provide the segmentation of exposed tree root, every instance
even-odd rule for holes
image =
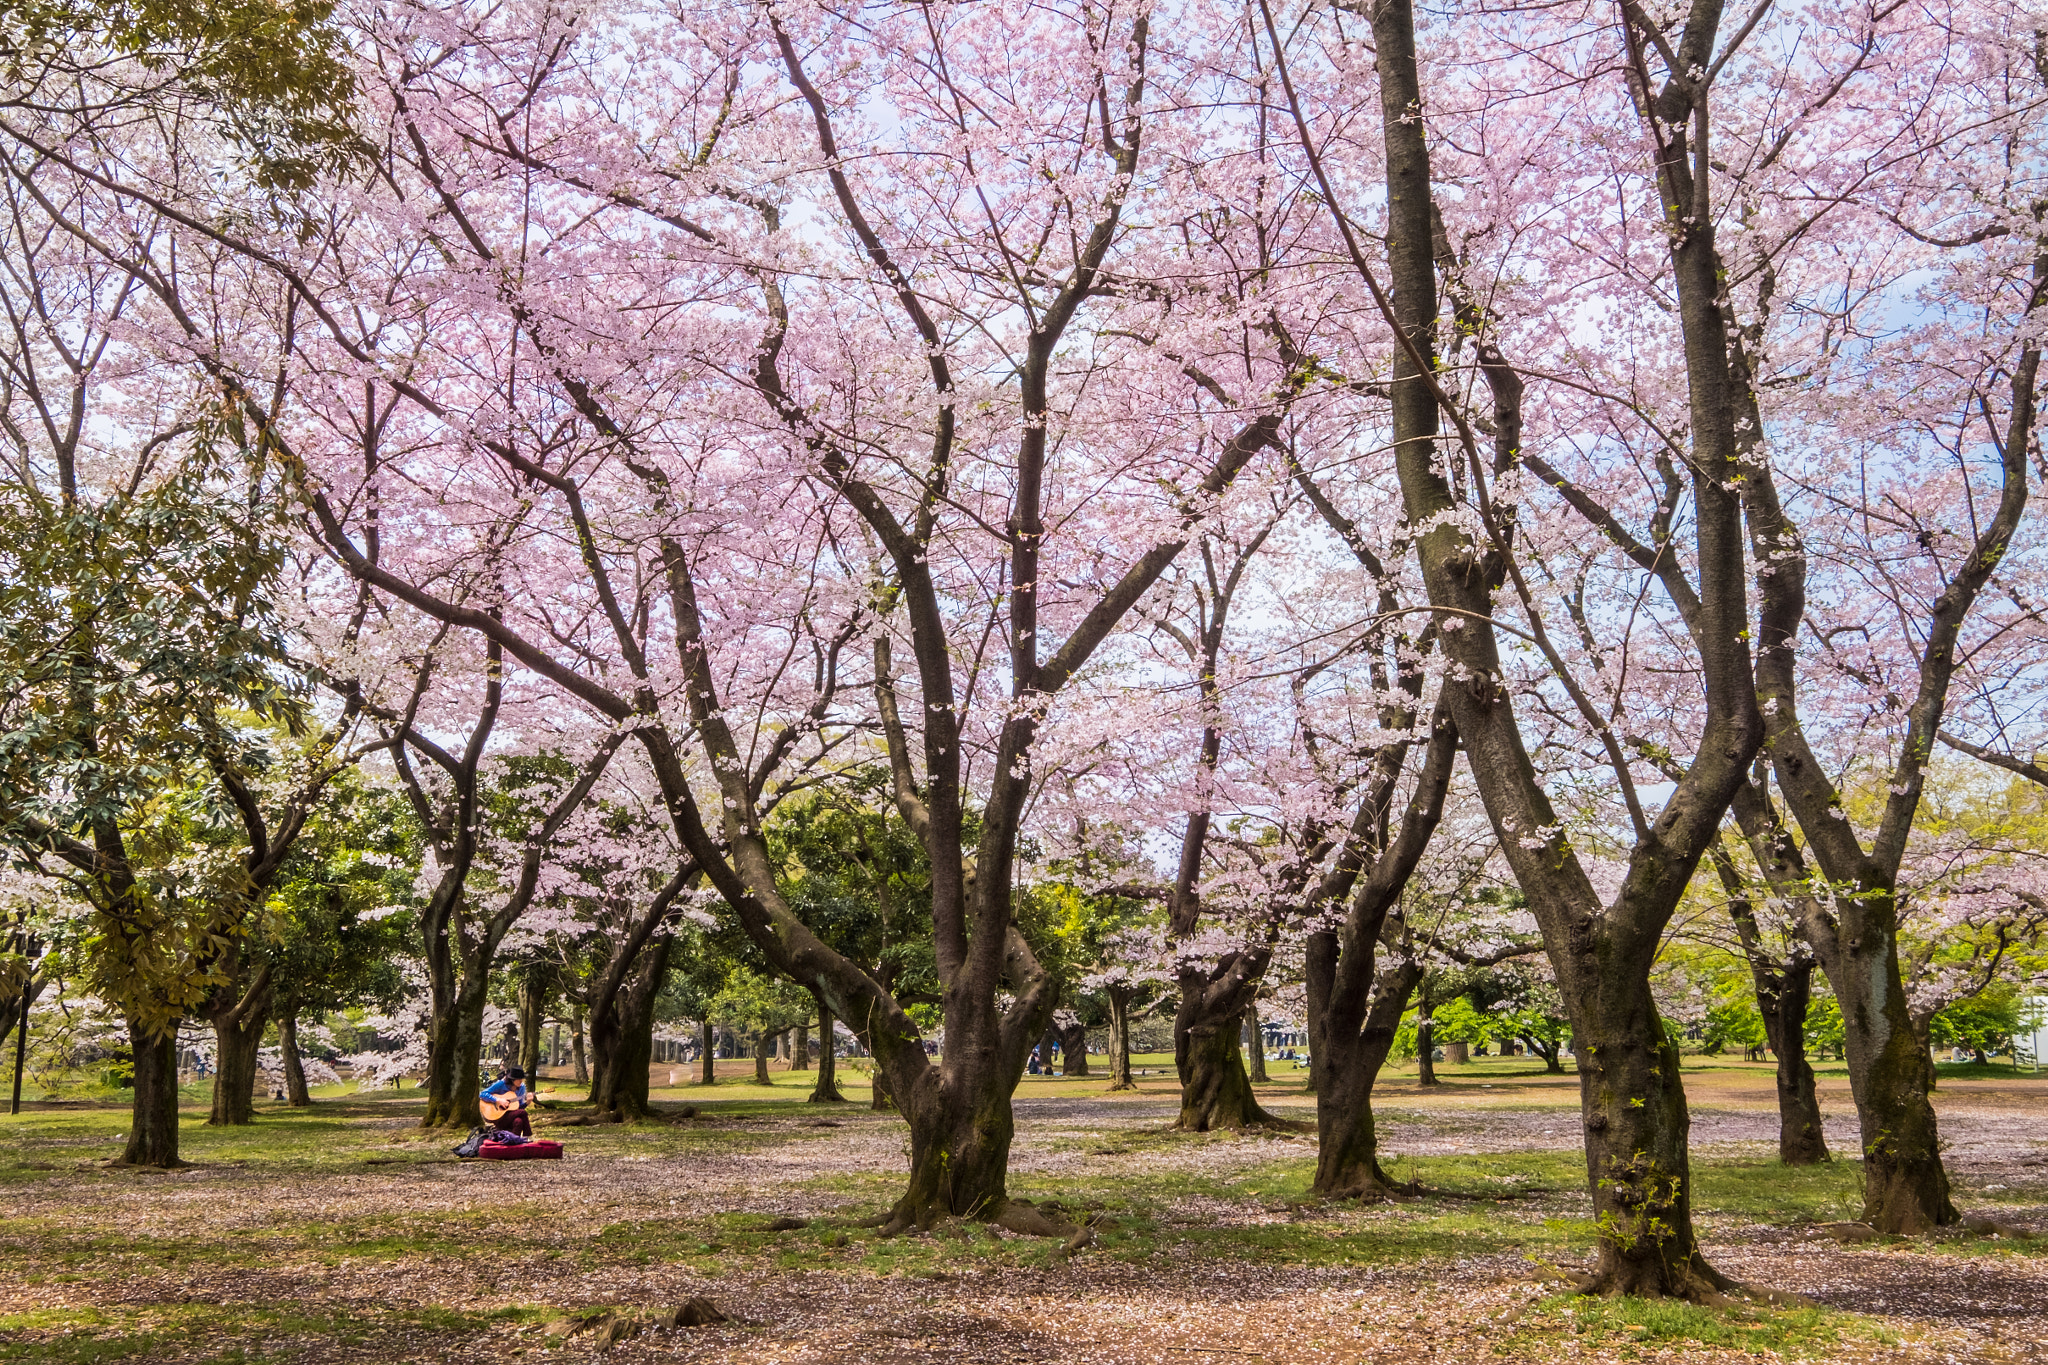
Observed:
[[[1965,1216],[1958,1225],[1963,1231],[1980,1236],[1993,1236],[2016,1240],[2028,1240],[2038,1235],[2031,1229],[2013,1224],[1999,1222],[1983,1216]]]

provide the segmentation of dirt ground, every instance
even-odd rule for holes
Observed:
[[[119,1110],[30,1113],[0,1132],[8,1206],[0,1222],[0,1361],[425,1361],[478,1359],[739,1361],[754,1365],[842,1362],[1445,1362],[1562,1359],[1708,1362],[1793,1357],[1882,1362],[2048,1362],[2048,1248],[1996,1238],[1840,1245],[1816,1226],[1854,1194],[1848,1162],[1777,1200],[1769,1069],[1733,1067],[1688,1076],[1696,1157],[1726,1208],[1701,1195],[1706,1254],[1727,1274],[1813,1300],[1806,1313],[1592,1312],[1564,1298],[1546,1268],[1584,1259],[1587,1201],[1576,1146],[1576,1082],[1501,1069],[1429,1093],[1398,1079],[1380,1095],[1382,1149],[1431,1185],[1466,1185],[1455,1201],[1307,1210],[1288,1202],[1307,1184],[1313,1136],[1176,1136],[1163,1080],[1134,1096],[1105,1096],[1102,1080],[1031,1083],[1019,1092],[1013,1192],[1106,1216],[1104,1237],[1065,1260],[1034,1238],[994,1242],[970,1229],[882,1243],[864,1229],[763,1232],[767,1218],[833,1220],[882,1207],[906,1163],[901,1120],[860,1107],[729,1101],[694,1118],[628,1128],[563,1130],[573,1155],[562,1163],[455,1163],[403,1099],[331,1102],[314,1118],[271,1113],[250,1131],[186,1130],[195,1168],[153,1176],[106,1168]],[[1945,1081],[1938,1102],[1960,1204],[2048,1233],[2048,1080]],[[733,1320],[709,1327],[643,1330],[605,1348],[602,1329],[562,1333],[605,1308],[637,1321],[701,1295]],[[1856,1150],[1846,1093],[1828,1084],[1829,1141],[1838,1153]],[[1271,1086],[1265,1098],[1287,1117],[1313,1117],[1293,1085]]]

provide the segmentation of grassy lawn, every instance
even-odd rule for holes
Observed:
[[[572,1160],[521,1165],[457,1162],[448,1151],[459,1135],[419,1130],[417,1092],[326,1093],[310,1111],[267,1106],[249,1128],[206,1127],[203,1092],[188,1093],[181,1138],[191,1170],[163,1175],[110,1169],[128,1114],[108,1103],[39,1104],[0,1122],[0,1361],[430,1360],[461,1353],[480,1331],[537,1352],[577,1354],[589,1336],[560,1336],[568,1317],[615,1303],[645,1310],[701,1292],[735,1304],[778,1303],[771,1285],[809,1284],[858,1338],[902,1291],[1000,1331],[1045,1332],[1019,1295],[1093,1303],[1076,1324],[1131,1310],[1125,1284],[1172,1306],[1202,1302],[1201,1284],[1266,1285],[1335,1333],[1361,1334],[1400,1285],[1479,1284],[1485,1291],[1451,1296],[1447,1335],[1488,1357],[1737,1358],[1741,1353],[1910,1359],[1942,1330],[1839,1308],[1701,1307],[1561,1298],[1544,1269],[1583,1264],[1593,1249],[1583,1157],[1575,1145],[1576,1081],[1511,1057],[1446,1070],[1446,1085],[1425,1091],[1397,1071],[1379,1099],[1391,1174],[1426,1191],[1415,1201],[1361,1207],[1307,1203],[1315,1150],[1307,1134],[1187,1134],[1170,1128],[1171,1077],[1145,1077],[1136,1096],[1106,1094],[1107,1077],[1026,1079],[1011,1193],[1093,1222],[1094,1243],[1071,1258],[1056,1240],[991,1234],[970,1224],[885,1241],[857,1220],[887,1206],[901,1185],[905,1131],[894,1115],[870,1113],[860,1075],[840,1071],[852,1104],[808,1105],[809,1073],[656,1088],[659,1122],[561,1130]],[[1905,1262],[2048,1272],[2040,1245],[1957,1238],[1846,1251],[1801,1229],[1855,1217],[1862,1201],[1854,1162],[1787,1170],[1757,1144],[1721,1145],[1695,1151],[1696,1211],[1705,1239],[1752,1259],[1793,1238],[1804,1257],[1896,1269]],[[1742,1108],[1771,1083],[1769,1067],[1710,1061],[1685,1076],[1696,1106]],[[684,1358],[728,1359],[775,1334],[772,1308],[748,1325],[673,1339]],[[1272,1335],[1214,1359],[1363,1360]],[[2040,1180],[1970,1191],[1969,1204],[2028,1216],[2045,1202]],[[1998,1084],[2001,1104],[2046,1092],[1998,1070],[1944,1078],[1944,1104],[1970,1085]],[[1268,1105],[1306,1117],[1312,1101],[1283,1073],[1261,1092]],[[1058,1360],[1069,1346],[1024,1343],[1007,1360]],[[1435,1152],[1424,1135],[1467,1137],[1478,1151]],[[620,1343],[621,1360],[654,1350],[656,1333]],[[1036,1118],[1028,1102],[1043,1096],[1081,1101]],[[793,1211],[808,1225],[776,1233],[769,1220]],[[1515,1134],[1536,1134],[1513,1150],[1484,1150]],[[852,1350],[789,1360],[877,1358]]]

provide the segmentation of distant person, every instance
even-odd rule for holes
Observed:
[[[522,1067],[512,1065],[504,1068],[500,1076],[480,1092],[479,1099],[486,1121],[496,1128],[530,1137],[532,1133],[528,1109],[530,1097],[525,1084],[525,1073]]]

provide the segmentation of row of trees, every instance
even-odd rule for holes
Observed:
[[[1729,920],[1778,1054],[1788,1126],[1819,1130],[1799,1040],[1816,967],[1839,1003],[1873,1225],[1904,1232],[1951,1222],[1921,997],[2006,973],[2037,933],[2036,842],[1936,816],[1928,786],[1967,760],[2037,781],[2040,541],[2029,515],[2042,297],[2041,39],[2009,5],[1968,2],[1727,13],[1722,3],[1421,12],[1405,0],[1333,5],[734,6],[651,0],[590,14],[527,6],[77,6],[54,0],[6,16],[7,500],[0,818],[23,866],[79,898],[90,990],[127,1020],[136,1062],[135,1162],[175,1160],[170,1021],[204,1014],[246,1048],[278,979],[248,946],[336,784],[386,769],[417,831],[429,1124],[467,1119],[493,963],[562,914],[605,945],[586,1002],[597,1103],[630,1108],[647,1013],[686,932],[727,933],[862,1040],[911,1132],[911,1171],[891,1226],[1005,1214],[1012,1092],[1062,993],[1037,917],[1094,900],[1133,906],[1099,983],[1121,1015],[1150,973],[1171,987],[1185,1126],[1258,1122],[1237,1031],[1277,961],[1298,960],[1313,1046],[1322,1194],[1382,1194],[1369,1091],[1433,965],[1481,969],[1540,952],[1577,1051],[1602,1291],[1705,1295],[1728,1285],[1696,1249],[1680,1068],[1652,983],[1676,919],[1704,896]],[[886,771],[887,812],[828,796],[870,764]]]

